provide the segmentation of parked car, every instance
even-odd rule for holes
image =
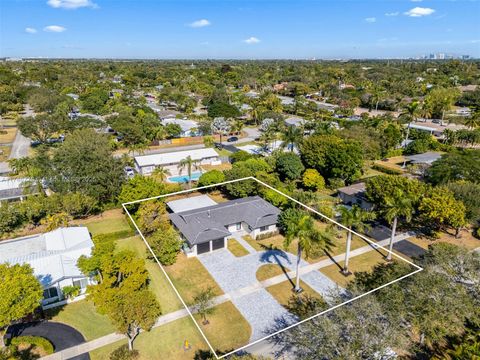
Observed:
[[[227,142],[234,142],[238,141],[238,137],[234,136],[233,136],[229,138],[228,137]]]

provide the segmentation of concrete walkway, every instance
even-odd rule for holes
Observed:
[[[47,360],[57,360],[70,359],[81,354],[86,353],[126,338],[123,334],[113,333],[96,339],[55,353],[41,358]],[[257,282],[243,288],[238,289],[217,297],[212,301],[216,305],[255,293],[259,290],[285,281],[287,277],[293,278],[295,275],[295,271],[289,271],[286,276],[283,274],[266,280],[261,282]],[[312,271],[317,270],[328,266],[344,260],[345,254],[340,254],[330,258],[322,260],[316,263],[305,265],[300,268],[300,273],[303,279],[305,275]],[[153,327],[161,326],[189,315],[186,309],[181,309],[174,312],[161,316]],[[367,245],[351,251],[351,257],[359,256],[370,251],[375,251],[378,245]],[[411,236],[411,233],[404,233],[395,237],[394,243],[404,240]],[[383,246],[388,246],[389,238],[378,242],[377,244]]]

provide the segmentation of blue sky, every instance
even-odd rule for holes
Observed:
[[[353,58],[410,57],[436,52],[473,55],[480,58],[480,1],[468,0],[293,0],[221,1],[199,0],[0,0],[0,56],[17,57],[69,57],[128,58],[225,58],[248,59],[273,58]]]

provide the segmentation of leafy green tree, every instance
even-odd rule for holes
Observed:
[[[202,174],[199,179],[198,182],[198,186],[206,186],[220,183],[225,181],[225,176],[223,172],[218,170],[213,169]]]
[[[118,200],[123,203],[144,199],[156,196],[179,190],[179,186],[177,185],[162,183],[158,183],[154,178],[136,175],[124,184],[118,197]],[[130,204],[127,208],[131,211],[135,212],[141,204]]]
[[[62,205],[62,209],[73,218],[80,218],[85,217],[92,213],[96,209],[97,205],[96,199],[90,196],[77,192],[63,195],[61,198]]]
[[[209,105],[208,106],[207,111],[208,109],[208,116],[211,118],[221,117],[228,118],[234,118],[240,116],[241,114],[237,107],[228,103],[229,102],[217,101],[219,102],[214,102]]]
[[[72,219],[72,218],[69,214],[62,212],[59,213],[47,216],[46,218],[42,219],[41,224],[46,226],[46,231],[52,231],[58,228],[65,227],[67,227]]]
[[[170,223],[167,214],[166,208],[164,202],[157,200],[152,200],[148,201],[145,201],[141,203],[135,215],[136,221],[140,230],[144,235],[148,236],[156,231],[165,231],[170,227]]]
[[[248,160],[235,162],[230,170],[225,171],[225,181],[229,181],[257,175],[262,172],[265,173],[269,173],[272,171],[272,167],[262,158],[249,158]],[[242,181],[226,184],[225,187],[229,194],[235,197],[244,197],[256,194],[258,191],[258,183],[253,180],[242,180]]]
[[[202,318],[203,325],[208,325],[209,323],[207,316],[213,313],[215,309],[213,306],[214,291],[212,287],[208,287],[205,289],[201,290],[198,294],[194,296],[193,301],[195,312],[199,314]]]
[[[277,172],[281,178],[290,180],[294,180],[299,178],[304,170],[304,167],[298,155],[291,153],[282,153],[276,157],[275,166]]]
[[[328,250],[332,245],[332,234],[329,232],[324,232],[320,231],[316,228],[312,217],[303,211],[291,208],[284,211],[279,217],[279,223],[281,228],[285,235],[285,242],[284,247],[288,248],[293,240],[297,240],[296,280],[295,289],[297,292],[301,291],[300,286],[300,275],[299,268],[302,257],[302,250],[305,254],[306,259],[315,251]]]
[[[88,112],[92,112],[96,114],[101,114],[105,112],[105,108],[104,108],[106,104],[109,99],[109,95],[107,91],[103,89],[99,88],[88,88],[84,93],[80,94],[80,101],[82,105],[82,109]]]
[[[44,112],[51,113],[55,110],[55,108],[65,99],[54,91],[45,87],[39,87],[31,90],[29,94],[27,99],[27,103],[38,113]]]
[[[19,265],[9,265],[7,262],[0,265],[0,349],[4,346],[3,341],[4,331],[14,320],[19,320],[25,316],[31,314],[39,306],[43,296],[43,291],[41,286],[34,274],[32,269],[29,264]]]
[[[346,226],[349,230],[364,231],[368,227],[367,222],[372,220],[375,218],[375,214],[372,212],[363,210],[357,205],[353,205],[351,209],[344,206],[340,206],[339,211],[342,224]],[[347,234],[347,238],[345,254],[345,260],[342,272],[347,275],[350,274],[348,266],[349,262],[350,252],[352,236],[352,232],[348,230]]]
[[[465,181],[459,181],[457,182],[451,182],[446,185],[449,190],[453,192],[455,199],[461,201],[465,205],[466,209],[465,217],[468,222],[475,224],[480,221],[480,184],[476,184],[471,182]]]
[[[324,179],[317,170],[313,169],[306,169],[304,173],[303,172],[302,182],[303,186],[304,186],[308,189],[319,191],[325,188],[325,181]]]
[[[346,182],[351,182],[360,177],[363,164],[363,152],[358,143],[344,140],[334,135],[321,135],[319,136],[311,136],[305,139],[300,147],[302,159],[306,167],[315,169],[328,179],[333,178],[338,178],[342,179]]]
[[[427,171],[426,176],[428,181],[434,185],[447,183],[453,181],[458,181],[462,180],[476,183],[480,183],[480,150],[463,150],[455,152],[444,154],[441,159],[435,161]]]
[[[211,130],[213,134],[218,134],[220,137],[220,146],[222,146],[222,136],[223,136],[227,135],[230,130],[230,125],[227,120],[226,121],[224,117],[215,117],[212,122],[211,125]]]
[[[50,168],[48,172],[44,174],[47,183],[56,191],[63,193],[78,192],[91,197],[100,202],[112,201],[119,192],[124,181],[123,169],[120,160],[113,157],[111,148],[106,137],[90,129],[77,130],[67,137],[63,145],[55,151],[50,163]]]
[[[159,261],[164,265],[171,265],[175,263],[178,254],[181,248],[182,243],[177,232],[170,226],[165,229],[160,229],[156,231],[147,238],[147,240],[156,256]]]
[[[453,89],[437,87],[429,91],[425,98],[425,106],[429,108],[431,112],[434,117],[444,119],[445,113],[447,111],[452,107],[456,100],[460,96],[458,89]]]
[[[56,115],[49,114],[43,113],[45,114],[39,114],[34,117],[24,117],[20,118],[17,122],[18,127],[20,131],[23,135],[41,143],[45,143],[55,135],[66,127],[65,119],[61,117]]]
[[[452,192],[444,187],[436,187],[426,196],[422,198],[419,207],[419,212],[423,222],[431,228],[435,230],[445,230],[446,227],[451,227],[457,230],[455,236],[458,237],[461,229],[466,223],[465,217],[466,209],[464,204],[460,201],[456,200]]]
[[[164,182],[167,178],[169,176],[171,176],[171,171],[163,167],[159,166],[160,167],[156,167],[152,173],[151,177],[160,182]]]
[[[0,233],[7,233],[11,232],[20,226],[25,220],[24,216],[17,205],[8,203],[0,204]]]

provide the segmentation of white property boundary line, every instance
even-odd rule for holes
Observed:
[[[372,241],[363,235],[352,230],[312,208],[302,203],[288,195],[265,183],[252,176],[243,178],[205,186],[175,192],[129,202],[123,203],[122,206],[146,245],[152,255],[164,274],[199,331],[206,342],[217,359],[221,359],[252,346],[256,344],[281,333],[329,312],[379,290],[415,274],[423,270],[423,268],[380,245]],[[245,180],[253,180],[262,185],[284,196],[295,203],[316,214],[349,232],[356,235],[369,243],[375,249],[380,248],[406,262],[416,268],[416,270],[399,278],[389,282],[346,301],[298,322],[234,350],[219,357],[212,346],[204,333],[193,316],[189,308],[181,296],[167,273],[150,246],[126,207],[126,205],[129,205],[151,200],[177,195],[184,194],[201,190],[225,185],[236,182],[244,181]]]

